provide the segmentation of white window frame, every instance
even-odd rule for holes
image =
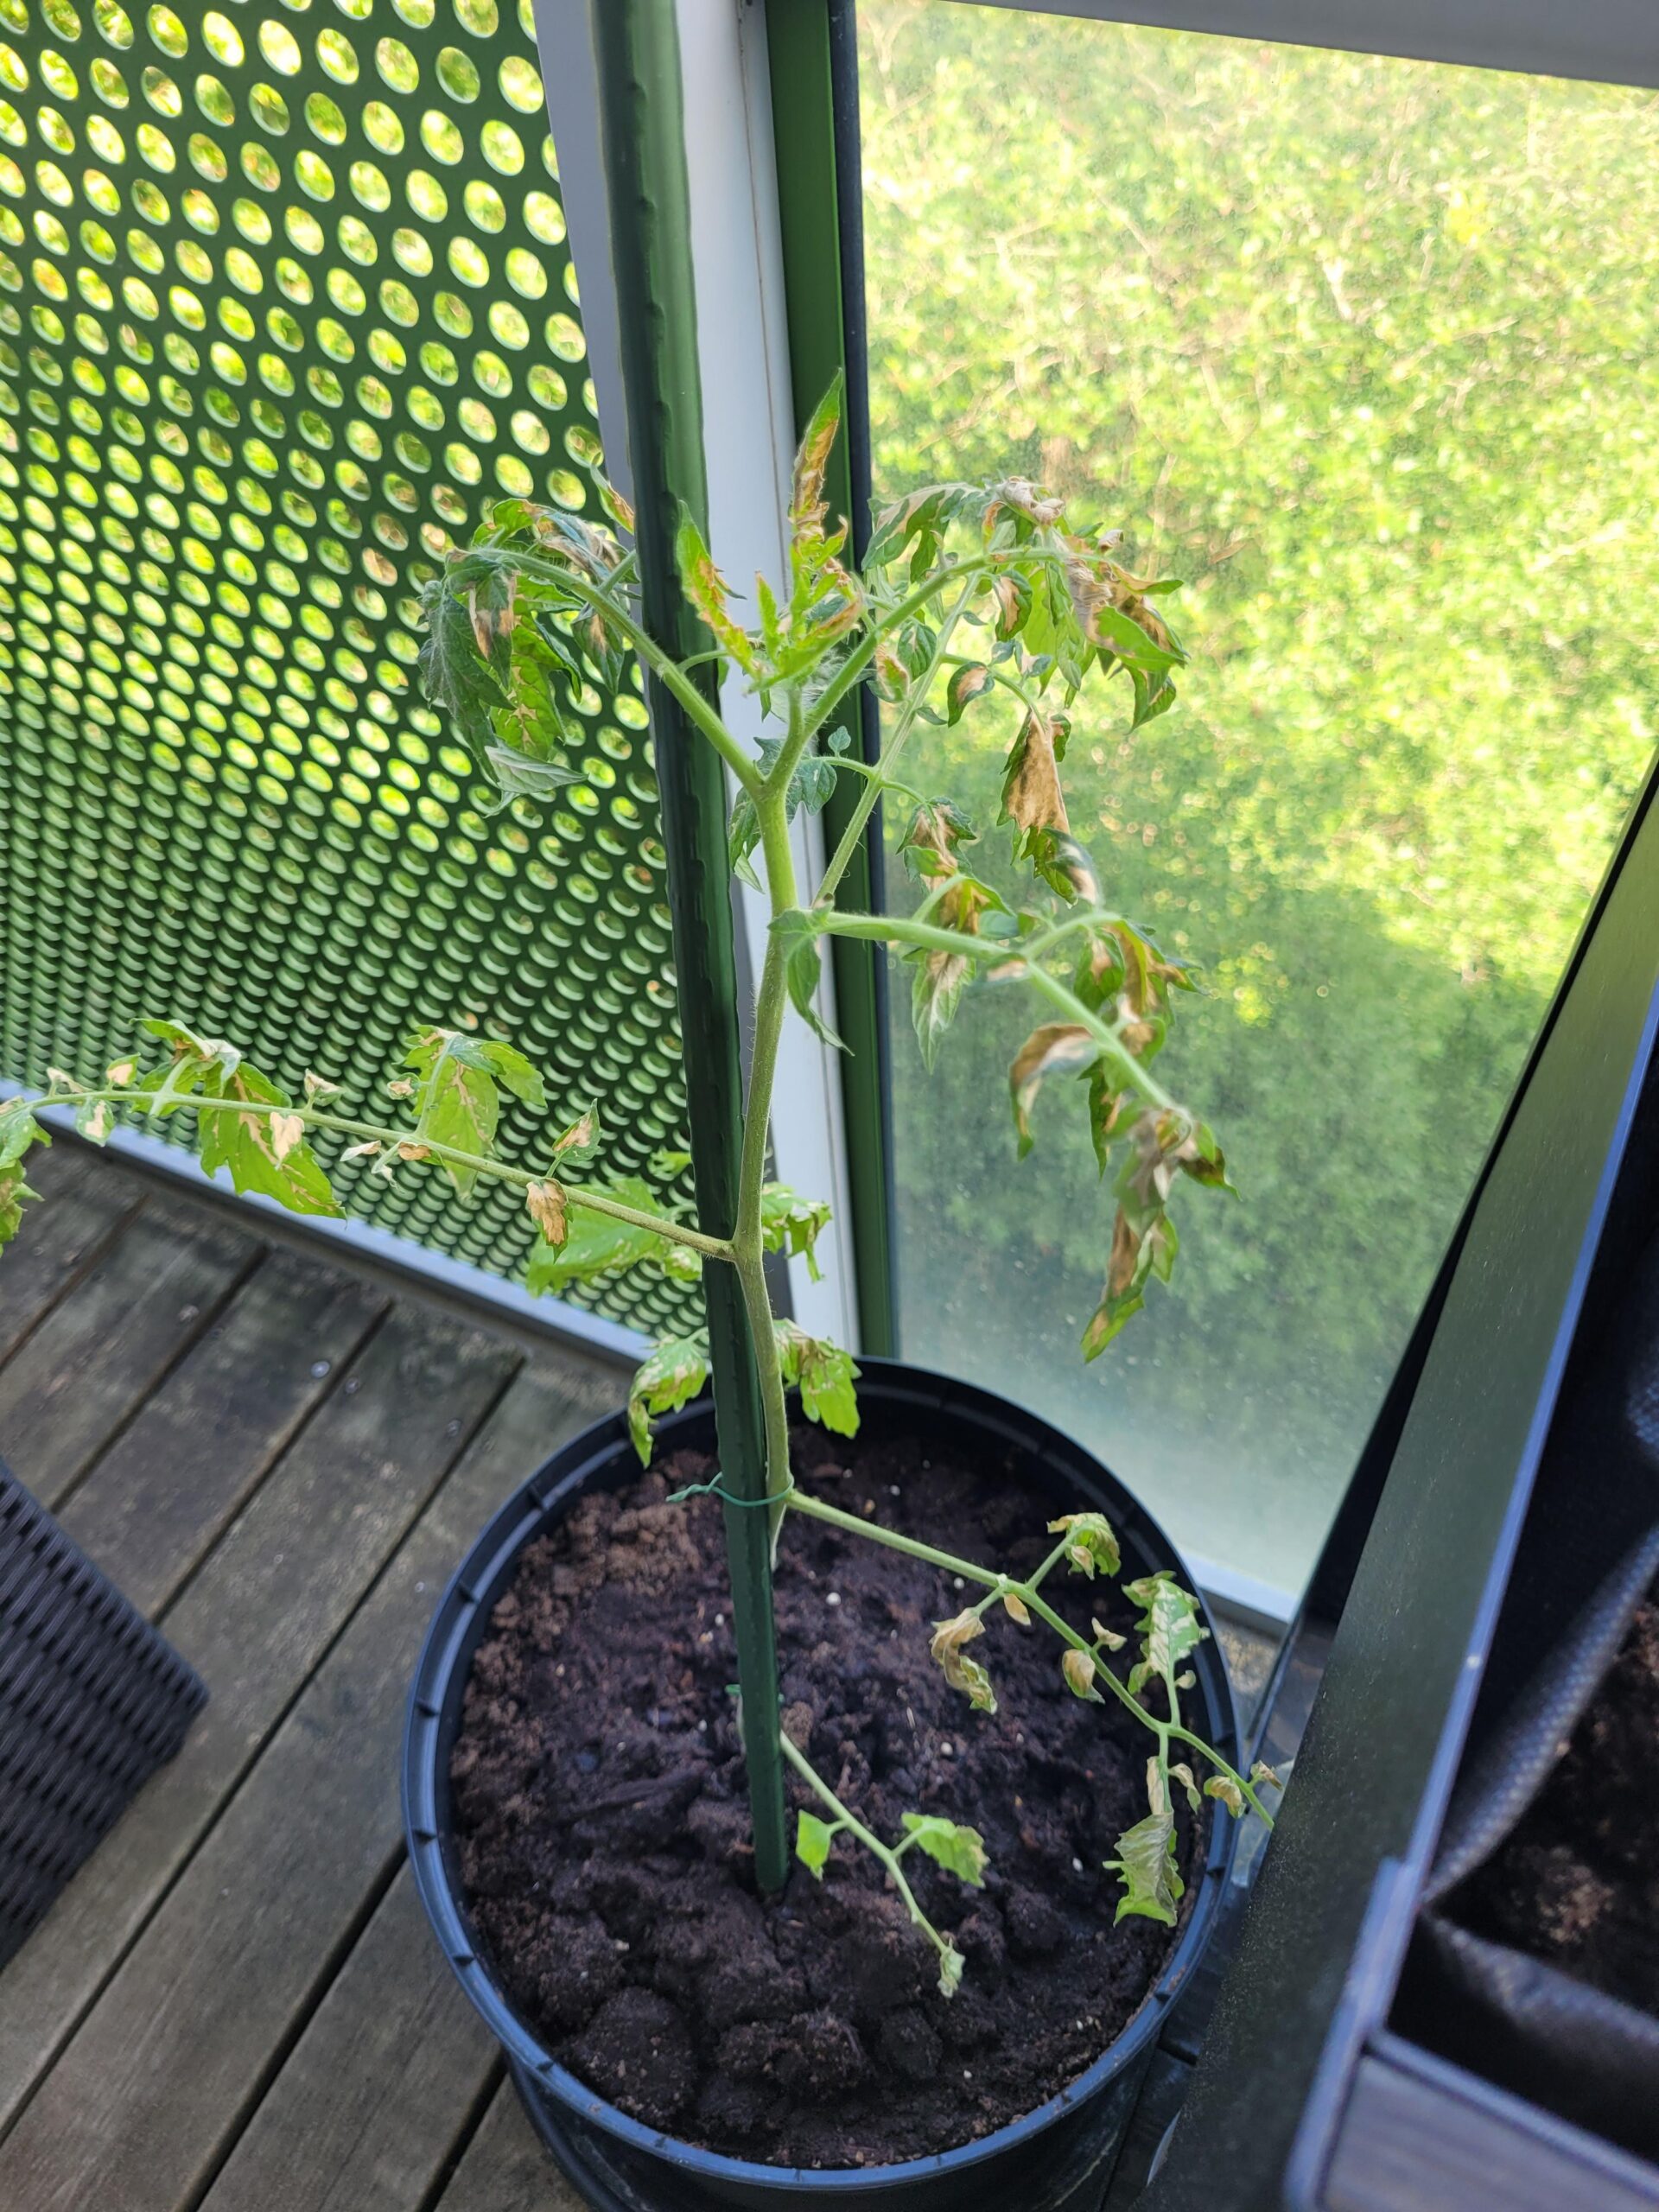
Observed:
[[[748,0],[677,0],[685,90],[685,126],[712,555],[740,592],[759,570],[777,586],[786,569],[786,517],[795,443],[764,10]],[[537,0],[537,30],[607,464],[620,489],[630,488],[615,300],[589,0]],[[829,1200],[835,1219],[817,1244],[818,1281],[800,1256],[787,1262],[790,1309],[802,1325],[856,1349],[860,1342],[838,1053],[794,1019],[786,1023],[774,1090],[772,1141],[776,1174],[808,1196]],[[739,895],[740,956],[755,973],[766,951],[766,903],[745,887]],[[763,728],[759,700],[728,682],[721,709],[734,733],[753,747]],[[796,866],[804,886],[816,884],[824,862],[818,821],[800,814],[792,827]],[[824,1018],[834,1027],[833,982],[825,970]]]

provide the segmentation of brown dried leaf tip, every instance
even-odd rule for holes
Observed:
[[[548,1243],[556,1248],[564,1244],[568,1233],[568,1209],[566,1195],[561,1185],[551,1179],[529,1184],[525,1192],[526,1208]]]

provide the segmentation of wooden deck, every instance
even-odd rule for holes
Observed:
[[[31,1175],[45,1198],[0,1264],[0,1456],[202,1673],[212,1696],[180,1758],[152,1782],[0,1979],[0,2208],[26,2212],[580,2212],[528,2131],[487,2035],[461,1996],[423,1920],[404,1860],[397,1761],[407,1682],[437,1593],[485,1516],[557,1443],[620,1401],[620,1370],[476,1321],[462,1310],[267,1234],[263,1218],[188,1200],[149,1177],[63,1143]]]
[[[622,1399],[623,1372],[385,1277],[356,1274],[260,1216],[186,1198],[165,1181],[61,1142],[30,1173],[44,1198],[0,1262],[0,1456],[202,1674],[212,1695],[179,1758],[150,1783],[0,1979],[0,2212],[583,2212],[531,2136],[491,2042],[453,1981],[415,1899],[401,1841],[397,1764],[407,1685],[437,1594],[486,1515],[552,1448]],[[1264,1675],[1272,1645],[1223,1626],[1236,1682],[1249,1698]]]

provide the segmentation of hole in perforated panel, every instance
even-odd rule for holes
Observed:
[[[123,897],[154,976],[187,979],[194,1012],[218,1033],[340,1059],[356,1039],[305,988],[314,965],[350,988],[391,1050],[399,994],[435,980],[468,1025],[522,1017],[510,887],[545,910],[578,874],[588,889],[544,941],[550,959],[580,958],[589,982],[614,957],[615,1005],[635,1004],[663,961],[605,901],[655,881],[648,782],[631,817],[571,808],[557,866],[520,849],[532,816],[488,823],[464,798],[477,780],[418,693],[418,590],[427,574],[502,493],[570,500],[596,448],[584,391],[560,376],[544,326],[574,296],[531,40],[496,0],[336,0],[328,22],[282,0],[244,14],[97,6],[90,53],[73,0],[36,0],[22,17],[55,37],[12,41],[28,81],[0,58],[0,239],[35,324],[0,361],[0,404],[15,385],[20,428],[51,438],[50,563],[35,563],[39,704],[0,685],[0,721],[26,705],[76,731],[65,760],[135,760],[111,879],[65,909],[66,934],[95,944],[97,901]],[[512,1264],[512,1209],[485,1206],[461,1223],[441,1189],[366,1187],[346,1173],[351,1203]],[[392,957],[363,934],[372,904],[342,901],[357,853],[397,872],[415,957]],[[613,1072],[598,1029],[543,1052],[555,1082],[599,1089]],[[194,916],[157,906],[170,868],[198,887]],[[552,330],[568,360],[583,357],[575,312]],[[0,0],[0,48],[24,1]],[[522,1022],[527,1039],[556,1033],[547,1015]],[[631,1310],[655,1320],[657,1294]]]

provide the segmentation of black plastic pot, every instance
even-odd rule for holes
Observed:
[[[968,2212],[1001,2204],[1026,2212],[1094,2212],[1110,2172],[1148,2060],[1170,2007],[1190,1980],[1213,1930],[1237,1830],[1228,1818],[1212,1817],[1190,1911],[1160,1978],[1121,2037],[1081,2076],[1033,2113],[980,2141],[925,2160],[851,2171],[799,2171],[733,2159],[675,2140],[626,2116],[560,2067],[512,2005],[480,1956],[459,1889],[448,1769],[473,1656],[525,1545],[560,1519],[580,1496],[632,1480],[639,1469],[620,1413],[557,1452],[490,1522],[441,1600],[417,1669],[405,1739],[403,1787],[410,1855],[419,1891],[439,1940],[474,2005],[503,2047],[537,2131],[574,2185],[599,2212],[777,2212],[805,2200],[843,2212]],[[947,1437],[965,1455],[1014,1460],[1027,1475],[1038,1510],[1068,1510],[1083,1503],[1109,1514],[1122,1546],[1126,1573],[1183,1568],[1178,1553],[1151,1516],[1096,1460],[1043,1421],[987,1392],[898,1363],[868,1358],[859,1391],[863,1429]],[[1197,1724],[1222,1753],[1236,1762],[1238,1729],[1224,1659],[1212,1637],[1195,1656]],[[713,1412],[702,1401],[664,1421],[658,1431],[664,1449],[713,1447]]]

